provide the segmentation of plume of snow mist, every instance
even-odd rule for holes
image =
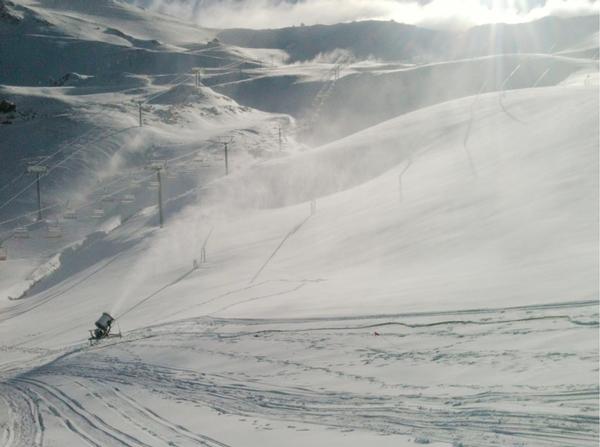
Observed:
[[[202,247],[211,228],[205,212],[198,208],[190,207],[176,217],[169,220],[166,226],[158,232],[144,248],[142,253],[136,257],[140,259],[128,270],[126,286],[119,294],[112,308],[113,315],[118,316],[161,287],[171,282],[194,267],[194,261],[200,262]],[[147,229],[148,233],[155,230]]]

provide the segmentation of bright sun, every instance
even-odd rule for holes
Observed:
[[[587,0],[570,0],[566,2],[562,0],[433,0],[423,3],[414,1],[400,2],[392,0],[382,2],[390,9],[381,14],[400,22],[419,24],[427,26],[445,26],[463,28],[461,27],[494,23],[514,23],[525,22],[542,16],[547,12],[548,6],[565,8],[568,3]]]
[[[512,23],[522,21],[533,8],[543,5],[544,0],[476,0],[470,1],[468,0],[464,2],[465,7],[470,8],[472,13],[468,14],[473,22],[481,24],[484,23],[499,23],[497,22]]]

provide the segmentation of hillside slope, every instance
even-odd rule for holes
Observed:
[[[236,63],[258,66],[257,62],[243,58],[223,46],[208,44],[215,34],[188,23],[142,10],[115,0],[100,0],[96,2],[82,2],[77,0],[9,1],[3,0],[3,9],[8,13],[0,18],[0,58],[3,62],[0,66],[0,83],[14,85],[56,85],[66,74],[73,73],[90,76],[108,76],[126,73],[152,75],[190,72],[195,67],[216,68]]]
[[[89,446],[100,447],[266,447],[343,446],[408,447],[425,444],[441,447],[596,447],[599,439],[599,128],[598,62],[591,19],[542,21],[528,26],[481,27],[442,43],[426,30],[392,24],[351,24],[252,34],[238,47],[213,39],[215,31],[139,8],[123,0],[0,0],[0,101],[0,170],[0,445],[8,447]],[[286,64],[287,37],[310,40],[315,45],[292,48],[300,60],[330,44],[321,34],[343,30],[338,37],[367,51],[383,38],[382,52],[431,56],[430,62],[359,60],[339,49],[304,62]],[[103,311],[115,316],[111,337],[90,341],[90,331]],[[390,38],[397,31],[421,39],[412,48]],[[254,35],[277,37],[270,48],[252,48]],[[448,52],[444,44],[470,50],[462,59]],[[45,169],[38,193],[34,171]],[[489,46],[493,30],[504,34]],[[530,31],[541,40],[526,41]],[[351,37],[352,28],[366,40]]]
[[[218,312],[242,317],[375,313],[436,308],[458,308],[589,299],[597,293],[597,230],[596,211],[598,131],[593,124],[597,118],[596,90],[556,88],[513,92],[504,99],[507,113],[499,106],[497,95],[485,95],[473,109],[473,122],[469,124],[473,98],[446,103],[392,120],[338,142],[289,159],[264,163],[246,172],[214,183],[202,193],[202,206],[188,208],[154,239],[140,238],[146,248],[120,254],[120,260],[92,280],[96,284],[122,282],[120,299],[100,294],[89,284],[92,295],[79,304],[83,313],[90,313],[89,304],[117,312],[165,281],[185,273],[197,257],[210,227],[214,228],[209,243],[212,263],[175,288],[168,308],[187,316]],[[245,299],[255,286],[244,292],[243,284],[273,283],[267,287],[288,290],[284,281],[300,284],[309,279],[300,289],[244,306]],[[135,233],[147,220],[143,218],[111,233],[109,240],[137,240]],[[239,286],[243,288],[228,298],[195,308],[198,296],[212,296]],[[52,289],[16,302],[8,313],[25,309],[52,293]],[[163,315],[160,299],[144,305],[139,316]],[[287,233],[294,230],[278,252],[254,280],[254,275]],[[125,265],[137,265],[131,275],[115,275]],[[82,295],[76,291],[59,298],[64,304]],[[317,199],[317,213],[310,217],[309,200]]]
[[[63,255],[60,268],[25,296],[0,310],[0,334],[6,355],[1,372],[6,379],[0,387],[12,413],[0,417],[16,445],[29,445],[41,436],[49,442],[76,443],[86,439],[102,445],[155,445],[176,440],[183,445],[281,445],[328,444],[411,445],[417,444],[501,446],[515,445],[549,446],[558,438],[568,446],[595,446],[597,430],[598,234],[598,89],[548,88],[509,92],[500,104],[495,94],[449,102],[409,114],[316,150],[284,160],[268,162],[202,189],[201,202],[172,217],[164,230],[152,230],[152,212],[143,214]],[[88,348],[82,340],[93,319],[104,310],[116,316],[125,337]],[[193,259],[200,260],[203,245],[208,259],[194,269]]]
[[[523,24],[494,24],[478,26],[464,31],[451,31],[435,30],[389,21],[362,21],[330,25],[317,25],[264,30],[232,29],[220,31],[218,37],[226,43],[257,48],[277,48],[288,52],[291,62],[311,60],[318,56],[339,49],[347,50],[360,59],[372,58],[389,61],[427,62],[460,59],[501,54],[551,53],[555,51],[563,51],[580,44],[598,32],[598,18],[594,16],[565,18],[549,17]]]
[[[246,79],[214,85],[215,89],[234,98],[242,104],[270,112],[291,114],[300,121],[302,137],[314,144],[332,141],[405,113],[445,101],[485,92],[557,85],[575,73],[598,73],[598,60],[578,59],[555,55],[533,54],[516,54],[496,55],[417,65],[394,64],[371,61],[344,61],[342,53],[339,61],[325,61],[318,63],[302,64],[246,71],[253,74]],[[339,80],[331,75],[339,66]],[[578,85],[585,85],[582,79]]]

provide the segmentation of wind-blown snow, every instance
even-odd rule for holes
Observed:
[[[423,444],[443,446],[595,446],[598,440],[599,111],[597,61],[573,56],[507,55],[415,66],[401,62],[346,61],[336,82],[321,79],[333,66],[324,62],[284,65],[285,53],[271,49],[242,49],[204,40],[215,34],[174,20],[115,1],[22,1],[7,7],[22,19],[19,25],[0,24],[2,36],[10,26],[21,26],[15,38],[27,53],[38,44],[31,29],[61,36],[43,43],[57,55],[64,39],[81,46],[72,68],[49,82],[34,86],[61,65],[59,60],[25,78],[0,70],[0,95],[17,103],[17,110],[0,129],[0,241],[9,258],[0,262],[0,444],[11,446],[91,445],[100,446],[332,446],[407,446]],[[254,109],[210,88],[237,82],[265,87],[249,93],[267,103],[280,92],[293,95],[281,82],[311,83],[324,97],[307,96],[306,103],[325,108],[327,94],[339,87],[334,104],[349,106],[352,82],[407,81],[426,71],[465,73],[477,65],[484,69],[458,79],[462,84],[442,92],[436,76],[429,96],[393,112],[394,106],[359,127],[363,130],[312,149],[297,141],[298,130],[310,132],[304,119]],[[37,223],[32,177],[19,174],[35,155],[45,155],[53,173],[42,178],[44,219]],[[107,311],[117,318],[114,330],[123,334],[90,346],[86,338],[99,314]],[[84,53],[101,48],[108,62],[120,51],[146,55],[124,68],[90,64]],[[158,229],[156,173],[146,165],[167,158],[162,174],[165,226]],[[198,88],[190,70],[197,62],[203,69]],[[506,81],[517,61],[524,64],[509,86]],[[531,89],[549,65],[554,72]],[[62,238],[50,238],[53,225],[61,228]],[[138,127],[138,103],[142,103],[142,127]],[[177,68],[154,62],[181,61]],[[4,45],[0,53],[20,59]],[[225,142],[229,174],[225,176]]]

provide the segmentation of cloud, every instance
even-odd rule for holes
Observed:
[[[329,24],[359,20],[394,20],[398,22],[438,28],[464,27],[490,23],[517,23],[529,21],[552,15],[567,16],[600,13],[598,0],[412,0],[213,0],[129,0],[135,3],[169,14],[193,20],[201,26],[215,28],[279,28],[296,25]]]

